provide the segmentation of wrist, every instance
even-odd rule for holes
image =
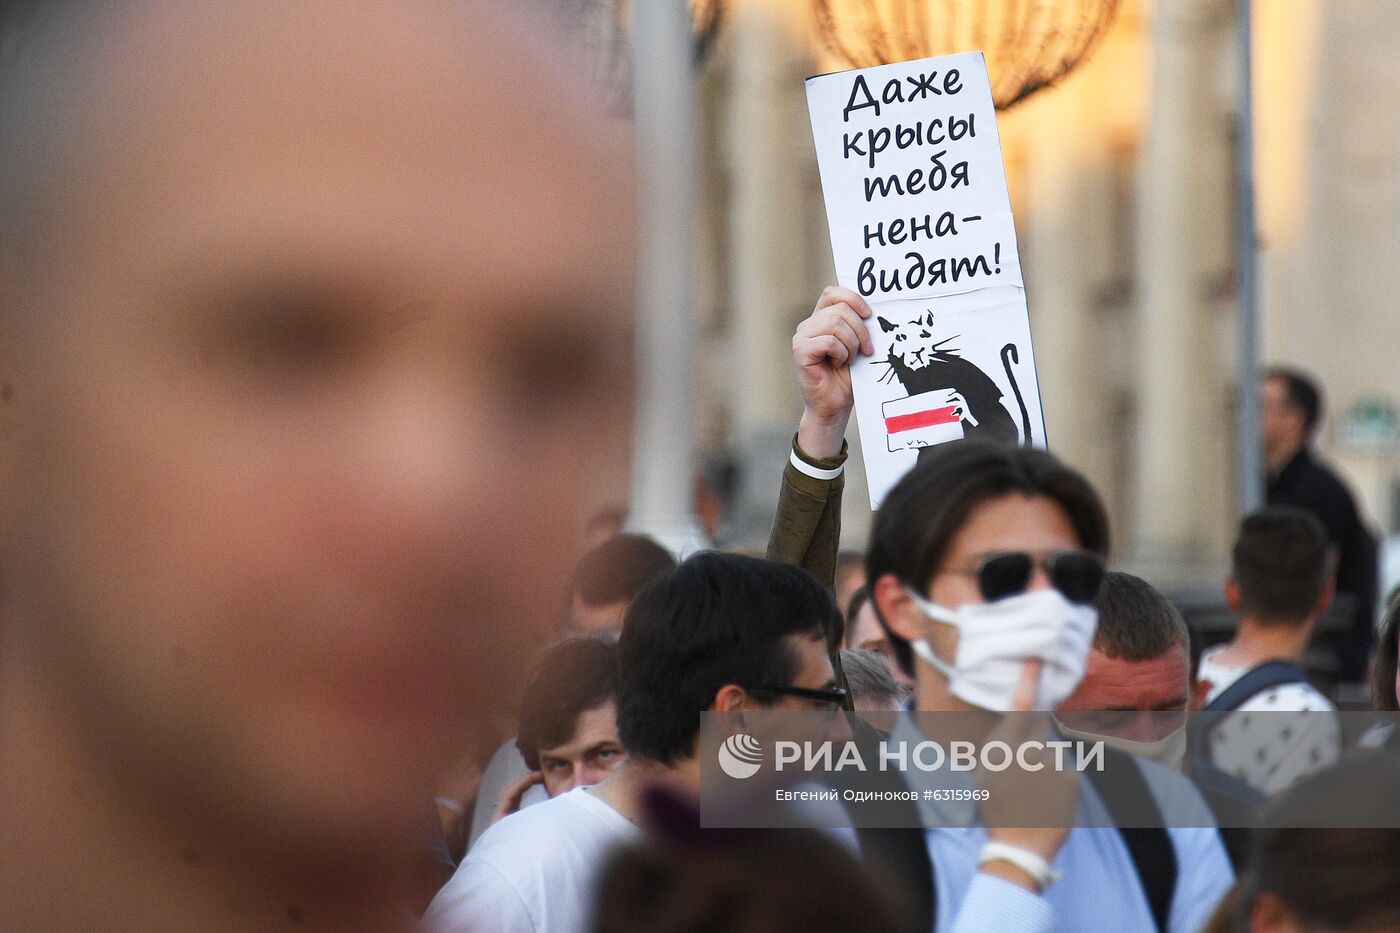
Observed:
[[[1048,859],[1038,852],[1028,848],[992,840],[984,845],[978,857],[979,869],[1039,893],[1060,879],[1060,873],[1051,866]]]
[[[1023,829],[1014,829],[1003,827],[989,827],[987,833],[987,841],[1006,845],[1029,852],[1048,862],[1056,857],[1068,836],[1069,828]]]
[[[1027,872],[1009,863],[1001,861],[990,861],[978,866],[978,872],[1001,880],[1038,896],[1042,890]]]
[[[809,409],[804,409],[797,433],[797,443],[805,454],[816,459],[830,459],[839,456],[844,442],[844,437],[849,417],[849,411],[833,417],[823,417],[815,414]]]

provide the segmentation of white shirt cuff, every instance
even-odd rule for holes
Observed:
[[[844,468],[844,464],[833,469],[821,469],[806,462],[793,450],[790,455],[790,462],[798,471],[810,477],[820,480],[828,481],[836,479],[842,475]]]

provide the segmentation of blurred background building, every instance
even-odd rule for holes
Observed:
[[[1063,80],[1000,114],[999,125],[1020,243],[1050,446],[1086,472],[1110,501],[1120,563],[1167,587],[1214,586],[1224,562],[1239,506],[1234,425],[1242,389],[1238,375],[1232,186],[1237,122],[1233,0],[1118,0],[1113,20],[1086,60]],[[1400,27],[1400,4],[1392,0],[1263,0],[1254,4],[1255,140],[1262,361],[1296,364],[1320,378],[1329,400],[1321,448],[1350,481],[1373,526],[1388,536],[1400,522],[1400,367],[1391,362],[1400,344],[1400,317],[1390,305],[1400,289],[1400,64],[1393,52]],[[802,78],[847,67],[818,36],[813,0],[726,0],[718,26],[699,59],[696,92],[697,169],[695,415],[704,500],[726,546],[762,546],[775,505],[779,476],[801,407],[790,365],[790,335],[834,277]],[[846,544],[863,547],[871,520],[854,424],[844,520]]]

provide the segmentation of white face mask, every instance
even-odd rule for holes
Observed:
[[[1125,739],[1114,736],[1074,730],[1066,727],[1061,723],[1057,728],[1065,737],[1087,741],[1101,741],[1107,746],[1132,755],[1152,760],[1174,770],[1181,770],[1187,748],[1187,730],[1182,726],[1153,742],[1144,742]]]
[[[947,677],[951,694],[976,707],[995,712],[1010,711],[1025,660],[1040,658],[1042,664],[1035,709],[1052,711],[1074,691],[1085,672],[1097,623],[1097,611],[1091,606],[1071,603],[1056,589],[1045,588],[987,603],[970,603],[953,610],[931,602],[907,586],[908,595],[928,618],[954,626],[960,632],[956,658],[952,666],[936,655],[926,638],[911,642],[913,652]]]

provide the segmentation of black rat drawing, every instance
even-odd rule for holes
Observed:
[[[934,316],[930,310],[905,323],[892,323],[881,317],[877,318],[883,331],[893,334],[886,363],[891,369],[880,381],[896,378],[910,395],[939,390],[950,390],[949,404],[958,404],[965,437],[981,437],[1014,444],[1031,444],[1030,417],[1012,367],[1019,362],[1019,354],[1014,343],[1006,343],[999,353],[1019,407],[1022,424],[1020,434],[1012,415],[1002,403],[1003,393],[995,382],[973,363],[958,355],[958,349],[946,347],[958,334],[936,342],[933,336]],[[925,448],[919,451],[921,456],[933,448]]]

